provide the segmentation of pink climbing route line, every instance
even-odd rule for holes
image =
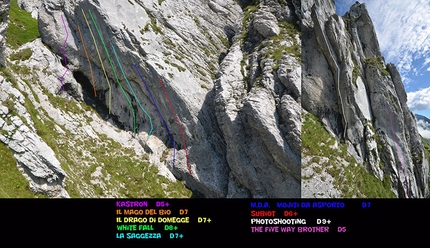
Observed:
[[[60,79],[60,80],[62,84],[62,91],[64,91],[64,84],[63,80],[65,76],[69,69],[67,63],[65,51],[65,48],[68,37],[68,33],[65,22],[62,14],[61,16],[64,28],[66,32],[66,36],[62,49],[63,57],[66,68],[66,71],[65,71]]]
[[[403,158],[400,148],[398,144],[394,130],[394,129],[391,116],[388,110],[388,107],[385,100],[384,101],[384,105],[386,109],[387,115],[389,116],[392,133],[393,137],[397,149],[398,157],[399,155],[400,166],[405,177],[405,181],[403,184],[405,185],[406,189],[406,195],[408,198],[408,191],[407,178],[402,164]]]
[[[164,93],[167,99],[170,106],[171,110],[174,115],[175,119],[180,131],[182,136],[182,140],[184,145],[184,149],[186,154],[186,158],[188,170],[188,173],[191,174],[191,169],[188,157],[188,153],[185,138],[185,136],[182,128],[173,106],[168,95],[165,87],[161,79],[159,78],[158,78],[161,85]]]

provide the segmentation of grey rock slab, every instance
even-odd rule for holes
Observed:
[[[275,15],[274,15],[270,12],[265,11],[260,9],[260,10],[255,13],[253,23],[253,27],[265,38],[278,35],[280,33],[280,29]]]

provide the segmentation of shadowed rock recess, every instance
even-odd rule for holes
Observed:
[[[10,8],[18,7],[26,9],[25,20],[37,22],[39,34],[16,47],[10,38],[0,56],[2,67],[0,82],[0,140],[12,150],[19,169],[30,183],[30,190],[52,197],[196,197],[259,198],[268,197],[285,198],[301,196],[301,68],[300,0],[265,1],[201,0],[178,1],[174,0],[131,0],[125,1],[103,0],[35,1],[11,0]],[[0,45],[3,49],[7,16],[9,1],[1,1]],[[2,189],[7,190],[8,185],[1,184]]]
[[[393,64],[386,64],[380,50],[376,34],[365,4],[355,3],[343,17],[336,15],[333,1],[313,0],[304,0],[302,4],[302,21],[303,91],[302,104],[306,116],[302,131],[303,145],[302,196],[307,197],[384,197],[415,198],[428,197],[428,163],[413,113],[408,108],[406,94],[400,75]],[[317,130],[319,125],[323,126],[322,133],[330,134],[311,137],[313,129]],[[368,173],[356,174],[364,168]],[[313,137],[314,147],[308,145]],[[373,176],[363,181],[369,173]],[[340,154],[334,157],[329,153]]]

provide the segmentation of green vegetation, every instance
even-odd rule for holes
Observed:
[[[181,72],[185,71],[186,69],[174,63],[169,61],[170,60],[165,59],[167,60],[164,60],[165,63],[175,67]]]
[[[30,68],[26,66],[22,66],[15,64],[12,63],[7,61],[7,63],[8,69],[9,69],[19,75],[23,77],[20,78],[27,77],[31,76],[31,72]]]
[[[369,65],[370,68],[373,68],[378,70],[385,76],[389,76],[389,73],[385,66],[383,62],[383,58],[382,56],[378,56],[378,57],[367,58],[364,60],[365,64]]]
[[[281,29],[281,33],[283,32],[288,35],[292,38],[296,36],[297,34],[300,35],[301,33],[300,27],[297,24],[293,23],[287,22],[283,21],[285,22],[279,22],[278,24]]]
[[[148,32],[149,31],[149,27],[150,25],[151,24],[147,23],[144,28],[145,29],[141,29],[140,32],[143,36],[144,32]]]
[[[0,142],[0,179],[0,198],[32,198],[45,197],[40,194],[35,194],[31,191],[29,187],[29,183],[18,169],[17,166],[17,162],[13,156],[13,154],[7,146]]]
[[[266,57],[272,56],[276,63],[271,69],[276,70],[279,68],[279,63],[282,55],[290,54],[295,56],[300,63],[301,61],[301,45],[297,44],[295,39],[296,35],[300,35],[300,31],[298,26],[291,23],[285,22],[279,22],[280,34],[276,36],[268,37],[272,42],[268,45],[272,47],[266,52]],[[286,39],[293,41],[293,46],[278,45]]]
[[[427,160],[428,162],[430,158],[430,141],[426,139],[425,139],[421,136],[423,147],[424,145],[424,150],[425,156]],[[428,182],[428,186],[430,190],[430,180]],[[430,170],[429,172],[429,178],[430,178]]]
[[[27,71],[31,85],[27,80],[23,81],[29,86],[30,91],[24,92],[24,106],[29,114],[37,133],[48,146],[52,148],[63,169],[68,174],[64,182],[67,191],[71,197],[103,197],[110,196],[135,198],[139,197],[155,197],[159,198],[172,197],[191,197],[192,192],[185,187],[184,183],[180,181],[172,182],[158,174],[158,169],[149,163],[149,156],[138,156],[133,149],[123,147],[118,143],[104,135],[98,134],[101,139],[93,139],[88,136],[78,138],[66,128],[58,125],[43,108],[36,109],[28,94],[32,94],[36,101],[40,101],[32,88],[41,83],[36,78],[32,77],[32,71],[8,62],[11,72],[4,68],[0,69],[1,73],[13,78],[12,72]],[[16,168],[16,163],[3,152],[0,146],[0,173],[2,177],[0,184],[0,197],[34,197],[33,193],[23,185],[29,184]],[[97,114],[90,106],[70,100],[55,96],[42,87],[43,94],[47,96],[49,101],[54,107],[65,113],[72,114],[79,126],[89,126],[92,119],[87,113],[88,111]],[[4,102],[12,114],[16,111],[13,100]],[[10,137],[14,133],[3,131],[1,133]],[[10,171],[12,163],[14,166],[15,174]],[[96,170],[101,176],[95,175]],[[17,179],[16,174],[22,177]]]
[[[12,83],[12,85],[16,85],[17,84],[17,80],[16,79],[13,75],[8,69],[4,67],[0,67],[0,74],[2,74],[5,78],[8,81]]]
[[[357,88],[357,83],[356,81],[359,76],[360,76],[360,72],[356,64],[354,62],[354,66],[352,74],[352,81]]]
[[[150,17],[152,30],[157,34],[159,34],[164,35],[164,34],[161,28],[157,26],[157,21],[155,17],[149,12],[147,11],[148,16]]]
[[[342,17],[343,20],[345,24],[350,25],[351,23],[355,23],[361,16],[356,16],[358,17],[350,18]]]
[[[161,5],[164,0],[158,0],[158,4]]]
[[[248,69],[247,70],[249,69],[249,65],[246,65],[246,62],[248,59],[247,55],[244,52],[243,55],[242,59],[240,63],[241,67],[240,68],[242,76],[246,77],[245,76],[245,72],[244,68]]]
[[[76,140],[71,132],[64,128],[65,135],[51,131],[55,129],[55,123],[46,112],[39,113],[27,98],[24,104],[29,111],[36,128],[38,134],[54,151],[62,166],[68,175],[66,179],[66,189],[71,197],[82,197],[81,190],[93,192],[96,196],[101,197],[115,193],[125,197],[191,197],[191,192],[185,188],[183,182],[177,182],[173,183],[169,181],[164,177],[157,174],[158,172],[157,168],[149,164],[148,160],[137,157],[134,150],[122,147],[120,144],[110,139],[105,135],[99,135],[102,141],[89,138]],[[53,95],[45,91],[45,93],[54,107],[76,115],[82,115],[86,111],[94,111],[92,108],[82,103],[78,103],[59,97]],[[94,173],[98,167],[100,167],[102,176],[98,179],[100,184],[89,184],[90,181],[96,179]],[[81,119],[79,122],[84,123],[91,121],[90,119],[85,120]],[[88,183],[86,187],[83,182]]]
[[[283,55],[292,54],[300,61],[301,61],[301,48],[299,45],[295,45],[293,46],[280,46],[274,49],[269,49],[266,54],[266,57],[271,56],[276,62],[276,63],[272,68],[273,70],[277,70],[279,68],[279,64],[280,60]]]
[[[177,60],[182,61],[185,57],[186,56],[175,54],[174,55],[174,56]]]
[[[171,62],[170,65],[174,66],[175,67],[181,72],[183,72],[187,70],[185,68],[180,66],[176,64]]]
[[[11,0],[11,3],[9,13],[9,20],[10,18],[9,26],[6,33],[6,42],[11,48],[16,49],[26,43],[34,40],[40,36],[38,28],[38,24],[37,20],[32,18],[31,14],[19,8],[18,3],[17,5],[17,0]]]
[[[248,30],[247,26],[250,20],[249,20],[252,13],[256,12],[259,8],[259,4],[260,4],[258,0],[253,0],[252,3],[251,3],[243,9],[244,13],[244,16],[242,20],[242,32],[239,38],[239,39],[243,41],[248,38]]]
[[[421,139],[424,147],[425,155],[427,159],[427,161],[430,157],[430,143],[429,141],[425,139],[421,136]]]
[[[15,61],[15,60],[19,60],[24,61],[28,59],[32,56],[32,50],[30,48],[26,48],[22,50],[11,54],[10,56],[10,60]]]
[[[216,35],[221,42],[222,42],[224,46],[228,48],[230,47],[230,43],[229,43],[228,39],[225,38],[220,35]]]
[[[168,44],[168,48],[173,48],[177,46],[172,42],[170,40],[164,39],[161,41],[166,44],[167,46]]]
[[[194,16],[193,19],[197,26],[200,27],[201,27],[201,24],[198,18]]]
[[[322,123],[313,114],[305,114],[302,129],[302,152],[303,156],[319,157],[325,157],[329,159],[327,162],[322,163],[319,169],[315,168],[314,172],[318,173],[327,172],[335,179],[334,186],[342,192],[342,197],[348,198],[353,197],[391,198],[396,197],[391,190],[391,182],[387,175],[382,182],[372,175],[361,165],[356,162],[353,157],[348,154],[347,149],[347,145],[341,142],[338,143],[336,149],[336,139],[329,134],[325,129]]]
[[[389,105],[395,108],[395,110],[393,111],[397,111],[401,109],[401,107],[398,99],[396,95],[395,97],[389,90],[387,95],[385,95],[385,99]]]
[[[17,114],[15,107],[14,99],[13,101],[12,98],[13,100],[13,95],[9,95],[9,97],[5,100],[2,102],[2,106],[3,105],[8,108],[9,114],[13,116],[16,116]]]
[[[203,70],[199,69],[197,69],[197,70],[201,75],[206,77],[207,75]]]
[[[161,65],[159,63],[155,63],[156,66],[163,70],[165,70],[165,68]]]
[[[209,57],[211,56],[211,52],[209,48],[205,46],[201,46],[200,48],[204,51],[205,55]]]

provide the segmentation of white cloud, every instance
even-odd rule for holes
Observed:
[[[361,0],[360,3],[365,3],[374,24],[381,50],[385,57],[386,62],[392,62],[397,66],[402,77],[409,73],[415,68],[413,64],[414,60],[426,58],[422,65],[415,66],[421,68],[430,62],[430,29],[430,1],[426,0],[410,0],[406,1],[402,0]],[[336,0],[336,4],[345,8],[342,0]],[[350,4],[350,0],[345,1]]]
[[[430,87],[418,91],[412,92],[407,93],[408,102],[407,103],[411,111],[416,111],[429,109],[430,107]]]
[[[418,131],[420,135],[426,139],[430,139],[430,130],[427,130],[422,128],[418,126]]]
[[[418,120],[420,121],[417,121],[418,132],[419,132],[421,136],[427,139],[430,139],[430,125],[422,120]]]

